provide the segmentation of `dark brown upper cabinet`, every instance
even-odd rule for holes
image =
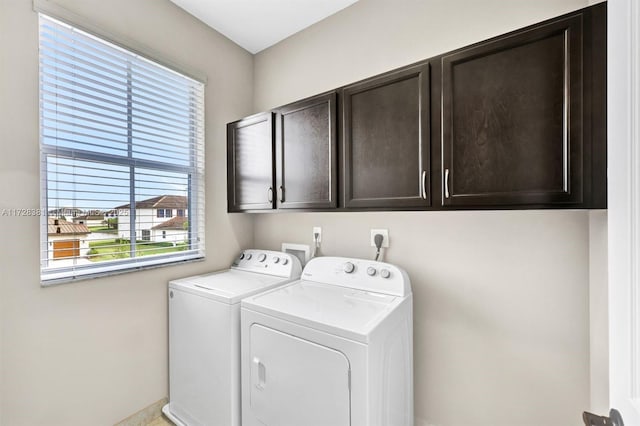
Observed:
[[[605,86],[603,65],[595,63],[598,56],[606,67],[606,40],[601,52],[594,52],[594,46],[602,43],[593,32],[592,24],[601,33],[605,27],[601,14],[607,9],[602,7],[595,11],[601,16],[592,17],[593,7],[445,55],[441,58],[442,98],[442,205],[447,206],[578,206],[598,204],[592,198],[592,155],[607,155],[601,150],[592,152],[592,138],[604,139],[604,92],[596,86]],[[599,185],[606,184],[605,172],[600,164]],[[597,146],[606,146],[606,141]]]
[[[278,209],[324,209],[337,207],[337,153],[336,92],[331,92],[278,108],[276,117],[276,184],[277,192],[276,205]]]
[[[341,93],[344,208],[422,208],[430,206],[431,193],[430,184],[430,79],[428,63],[423,63],[345,87]]]
[[[450,52],[327,93],[228,124],[228,211],[315,210],[424,210],[562,208],[607,208],[607,171],[606,72],[607,64],[606,3],[602,3]]]
[[[227,174],[228,212],[236,212],[250,210],[271,210],[274,206],[274,176],[273,172],[274,125],[273,114],[270,112],[258,114],[235,122],[227,124]]]

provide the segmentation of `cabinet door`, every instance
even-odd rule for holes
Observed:
[[[235,212],[249,210],[257,210],[270,209],[274,208],[273,173],[273,153],[274,143],[273,114],[269,112],[256,115],[227,125],[227,176],[228,212]]]
[[[578,204],[583,200],[582,78],[582,16],[575,15],[467,48],[442,58],[442,205],[479,206],[501,205]]]
[[[430,94],[429,64],[411,67],[344,88],[342,92],[343,141],[344,163],[344,205],[348,208],[386,208],[425,207],[430,205],[430,133],[429,116]]]
[[[337,143],[336,108],[336,94],[333,92],[302,101],[280,108],[277,115],[276,134],[276,171],[277,205],[278,209],[297,208],[315,209],[320,208],[337,208],[337,177],[336,168],[337,160],[336,151]]]

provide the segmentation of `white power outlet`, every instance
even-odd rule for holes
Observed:
[[[374,239],[375,235],[380,234],[383,236],[382,246],[380,247],[387,248],[389,247],[389,237],[388,230],[386,229],[371,229],[370,240],[370,241],[372,247],[376,247]]]
[[[315,236],[315,234],[318,234],[318,237],[317,242],[320,243],[322,242],[322,228],[320,227],[313,227],[312,240],[312,241],[316,241]]]

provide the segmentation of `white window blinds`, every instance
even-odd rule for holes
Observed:
[[[41,225],[41,276],[43,285],[80,277],[195,259],[204,257],[204,173],[203,84],[108,42],[40,14],[40,124],[42,220]]]

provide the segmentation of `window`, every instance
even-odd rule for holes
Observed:
[[[41,276],[43,285],[82,277],[185,261],[204,257],[204,145],[203,141],[204,85],[199,82],[115,45],[46,16],[40,14],[40,139],[41,161]],[[190,216],[190,221],[171,219],[173,208],[180,208]],[[73,223],[72,216],[97,216],[97,222]],[[158,228],[171,229],[172,244],[162,240],[166,233],[156,232]],[[60,212],[74,212],[67,219]],[[77,241],[71,248],[64,241]]]
[[[157,213],[156,214],[157,218],[171,218],[172,216],[172,209],[157,209]]]
[[[182,209],[177,209],[177,216],[180,217],[184,217],[184,210]]]

